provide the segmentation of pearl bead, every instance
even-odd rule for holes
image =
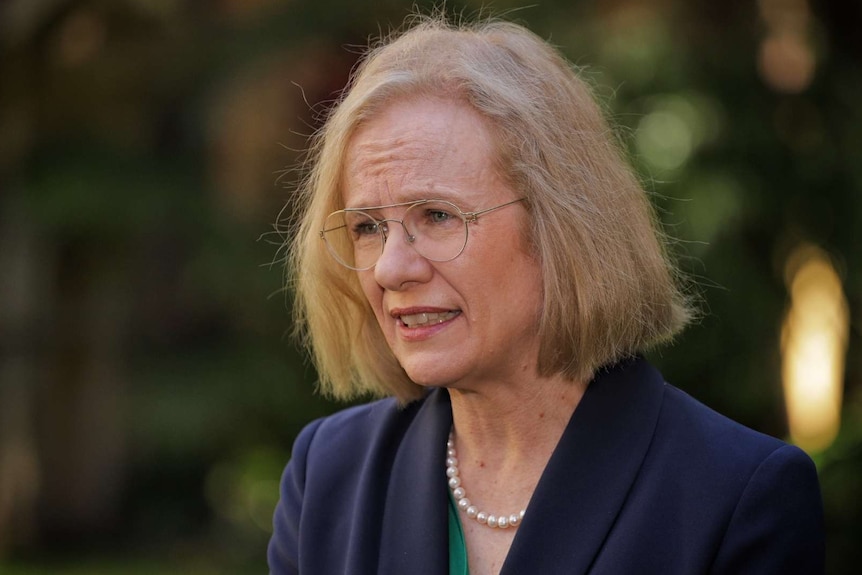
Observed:
[[[467,514],[468,518],[473,519],[480,523],[492,528],[506,529],[510,527],[516,527],[522,520],[526,511],[522,509],[519,513],[508,515],[495,516],[479,510],[466,496],[459,473],[457,456],[453,437],[450,433],[447,443],[446,473],[453,498],[459,509]]]

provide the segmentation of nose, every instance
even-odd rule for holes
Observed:
[[[423,283],[429,280],[433,273],[433,269],[430,262],[423,257],[414,249],[412,244],[415,239],[408,231],[401,220],[393,219],[387,219],[379,223],[384,237],[384,245],[383,250],[373,270],[375,279],[381,287],[388,290],[397,291],[403,290],[412,283]],[[388,222],[398,222],[398,226],[388,226]]]

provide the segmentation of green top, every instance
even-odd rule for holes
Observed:
[[[458,511],[450,491],[449,498],[448,524],[449,540],[449,571],[450,575],[469,575],[466,545]]]

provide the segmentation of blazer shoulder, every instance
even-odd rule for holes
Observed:
[[[764,477],[781,479],[774,474],[763,474],[765,470],[774,469],[777,463],[788,465],[816,481],[816,472],[813,461],[804,451],[779,439],[749,428],[715,411],[673,386],[666,384],[660,414],[647,465],[651,471],[671,481],[683,481],[701,495],[711,493],[711,501],[723,501],[725,505],[735,505],[752,480]],[[819,493],[815,488],[810,493]]]
[[[749,479],[733,513],[721,542],[714,566],[715,573],[751,574],[772,573],[811,575],[824,573],[825,564],[825,540],[822,501],[816,469],[810,458],[800,449],[791,445],[782,445],[763,460]]]
[[[367,458],[371,452],[385,445],[392,445],[406,431],[426,400],[426,397],[402,406],[394,398],[387,398],[360,405],[349,407],[313,421],[304,428],[297,437],[291,458],[305,460],[309,468],[338,466],[346,468],[354,462]]]
[[[416,493],[429,493],[434,490],[423,486],[422,481],[437,484],[438,475],[426,472],[428,468],[439,469],[436,452],[443,457],[444,433],[452,419],[448,409],[448,394],[437,390],[403,407],[390,398],[345,409],[309,423],[299,434],[281,481],[281,497],[275,511],[268,554],[271,573],[279,575],[302,573],[394,572],[408,572],[375,567],[386,558],[415,558],[416,554],[380,553],[385,540],[408,550],[424,549],[430,544],[424,530],[420,532],[423,536],[409,544],[403,542],[401,516],[430,517],[422,503],[428,499],[416,497]],[[445,510],[445,483],[440,482],[439,507],[432,497],[433,507]],[[418,512],[399,511],[395,521],[386,519],[389,509],[408,509],[419,506]],[[439,521],[445,526],[445,514],[441,514]],[[445,540],[436,547],[444,548]]]
[[[380,479],[387,477],[397,448],[425,399],[400,407],[394,399],[384,399],[367,404],[350,407],[307,424],[296,437],[291,455],[281,479],[280,498],[274,513],[273,532],[268,549],[268,558],[271,572],[275,575],[295,575],[299,572],[320,573],[346,572],[347,566],[373,560],[365,555],[375,553],[375,544],[353,546],[357,538],[369,541],[375,537],[374,522],[380,519],[374,511],[382,507],[379,499],[385,495],[385,483]]]
[[[743,462],[752,467],[751,472],[773,452],[788,446],[784,441],[748,427],[712,409],[678,388],[666,383],[664,387],[664,396],[660,424],[668,431],[674,432],[675,439],[684,446],[703,449],[706,454],[734,461]],[[791,452],[796,451],[798,455],[808,458],[799,448],[793,448]]]

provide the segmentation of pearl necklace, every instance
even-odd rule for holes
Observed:
[[[459,474],[457,454],[454,445],[454,438],[450,430],[447,443],[446,475],[448,479],[448,484],[458,509],[466,513],[468,517],[483,525],[493,528],[505,529],[510,527],[515,528],[520,524],[525,514],[525,509],[521,509],[519,513],[497,516],[481,511],[467,498],[465,490],[462,486]]]

